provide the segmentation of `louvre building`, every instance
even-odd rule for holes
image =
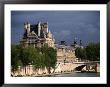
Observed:
[[[35,48],[38,47],[42,47],[46,42],[50,48],[51,47],[52,47],[56,49],[57,51],[57,59],[60,61],[64,60],[66,57],[70,62],[70,60],[75,58],[75,49],[73,47],[64,45],[65,44],[55,44],[55,40],[52,34],[49,30],[48,28],[48,24],[47,22],[45,23],[38,22],[37,24],[31,25],[31,24],[27,22],[28,23],[24,23],[24,32],[22,40],[21,39],[20,44],[24,47],[28,47],[30,45],[34,46]]]

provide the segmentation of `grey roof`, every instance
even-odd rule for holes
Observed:
[[[56,44],[55,47],[58,48],[63,48],[67,49],[74,50],[74,48],[70,46],[60,45]]]

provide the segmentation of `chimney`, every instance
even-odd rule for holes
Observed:
[[[28,24],[24,23],[24,29],[27,30],[27,25]]]
[[[27,23],[27,32],[29,35],[30,31],[30,25],[31,24]]]
[[[47,34],[48,32],[48,21],[47,23]]]
[[[65,44],[66,42],[65,41],[61,41],[61,45],[67,45]]]
[[[41,23],[39,21],[38,23],[38,36],[40,36],[41,27]]]

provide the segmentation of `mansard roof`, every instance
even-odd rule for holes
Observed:
[[[74,50],[74,48],[70,46],[60,45],[58,45],[58,44],[54,46],[59,49],[65,48],[63,49]]]
[[[30,33],[34,32],[37,36],[38,34],[38,24],[33,24],[35,25],[30,25]],[[39,38],[44,38],[46,36],[47,38],[47,33],[45,32],[43,32],[45,31],[41,29]],[[28,38],[27,31],[25,31],[23,37],[24,38]],[[33,36],[33,35],[32,34],[32,36]]]

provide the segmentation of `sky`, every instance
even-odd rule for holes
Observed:
[[[56,43],[60,43],[60,41],[66,41],[67,45],[68,45],[72,44],[75,38],[76,38],[78,44],[80,40],[82,40],[82,44],[85,45],[89,43],[93,42],[95,43],[100,42],[100,11],[11,11],[11,40],[12,44],[17,44],[22,39],[24,31],[24,24],[25,22],[29,22],[31,24],[37,24],[38,22],[39,21],[44,22],[48,22],[49,29],[54,36]]]

